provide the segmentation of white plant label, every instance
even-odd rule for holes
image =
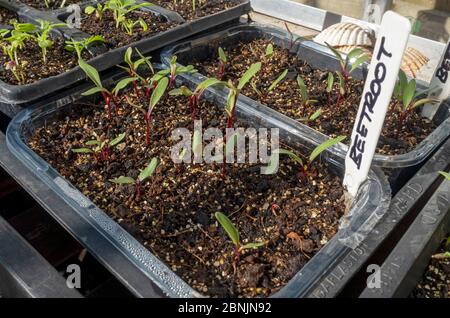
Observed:
[[[351,141],[345,162],[345,175],[343,183],[351,197],[355,197],[360,186],[367,178],[388,108],[395,86],[401,64],[404,51],[407,44],[411,28],[409,20],[389,10],[384,14],[378,34],[377,40],[365,84],[358,112],[353,129]]]
[[[431,90],[429,94],[429,98],[437,99],[437,100],[441,101],[447,98],[450,94],[450,81],[449,77],[450,65],[450,41],[449,41],[439,62],[437,68],[431,81],[430,86]],[[439,108],[440,103],[436,103],[434,104],[428,104],[424,106],[422,111],[422,115],[432,120],[436,113]]]

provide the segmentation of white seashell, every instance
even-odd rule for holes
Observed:
[[[429,62],[429,58],[416,49],[412,48],[413,47],[408,47],[405,51],[403,58],[401,69],[409,76],[413,78],[416,78],[421,68]]]
[[[357,48],[362,49],[364,53],[369,55],[370,57],[372,54],[373,49],[372,47],[362,46],[346,45],[348,46],[339,46],[335,47],[338,51],[346,54],[350,53],[353,50]]]
[[[334,47],[341,46],[354,46],[373,47],[375,43],[375,32],[371,29],[367,29],[356,24],[347,22],[343,22],[331,26],[324,30],[314,38],[315,42],[325,45],[327,43]]]

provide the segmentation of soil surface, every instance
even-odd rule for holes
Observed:
[[[18,17],[16,13],[5,8],[1,7],[0,8],[0,25],[8,25],[12,24],[9,22],[12,20],[18,20]]]
[[[261,70],[253,81],[256,87],[263,94],[259,95],[249,84],[244,88],[243,94],[268,106],[323,133],[333,137],[341,135],[351,136],[354,122],[358,109],[361,95],[364,87],[363,81],[350,78],[345,98],[338,102],[339,96],[338,80],[336,74],[334,91],[329,96],[326,92],[328,72],[313,68],[294,54],[290,54],[288,49],[277,47],[273,42],[274,52],[272,57],[266,57],[266,48],[271,41],[259,39],[248,43],[237,43],[231,48],[224,48],[228,58],[222,80],[232,80],[236,82],[252,64],[261,61],[263,65]],[[411,151],[436,128],[435,124],[420,116],[419,112],[413,111],[400,126],[399,121],[399,104],[394,100],[390,106],[377,149],[377,153],[390,155],[401,154]],[[213,49],[214,55],[207,60],[183,61],[179,56],[181,62],[194,64],[200,73],[212,77],[218,76],[219,66],[217,49]],[[302,77],[307,87],[310,100],[318,100],[316,104],[306,105],[302,100],[297,82],[298,74]],[[285,69],[289,70],[287,77],[273,91],[267,92],[270,86]],[[320,108],[323,114],[314,121],[306,120]],[[346,138],[346,143],[350,143],[350,138]],[[214,43],[210,46],[216,47],[219,45]]]
[[[44,0],[21,0],[19,1],[30,6],[36,9],[45,10],[53,10],[60,9],[63,2],[63,0],[59,0],[49,1],[50,3],[49,7],[47,7]],[[63,7],[67,7],[68,5],[75,4],[80,4],[87,1],[87,0],[82,1],[76,0],[66,0]]]
[[[132,35],[127,34],[122,27],[116,28],[116,23],[111,11],[107,10],[103,14],[102,20],[97,19],[94,14],[89,15],[84,14],[81,26],[81,30],[91,35],[102,35],[105,40],[108,47],[112,49],[120,47],[140,40],[151,35],[165,31],[175,26],[175,23],[169,22],[163,17],[148,12],[140,11],[134,11],[128,14],[127,13],[127,18],[137,21],[140,17],[148,24],[148,30],[144,32],[140,26],[135,27]]]
[[[25,42],[25,48],[19,52],[19,62],[22,66],[25,82],[20,84],[30,84],[42,79],[57,75],[68,71],[78,65],[76,54],[69,52],[64,48],[66,43],[61,39],[54,39],[54,45],[47,51],[46,63],[43,62],[41,49],[35,41],[29,40]],[[0,50],[0,79],[10,84],[18,85],[19,83],[10,70],[6,70],[5,66],[9,61],[9,57]],[[84,58],[89,58],[89,54],[85,52]]]
[[[414,290],[411,295],[411,297],[418,298],[450,298],[450,258],[440,259],[433,257],[430,262],[420,282]],[[441,254],[446,252],[450,252],[450,246],[445,247],[445,241],[437,252],[437,253]]]
[[[87,104],[74,106],[71,112],[37,130],[28,142],[31,147],[96,204],[105,211],[196,290],[204,294],[217,297],[250,297],[271,295],[284,286],[337,232],[339,220],[344,213],[343,191],[340,178],[332,173],[325,163],[318,161],[310,167],[307,179],[299,172],[299,165],[284,157],[276,175],[260,175],[260,165],[240,164],[226,165],[226,177],[222,173],[222,164],[174,164],[170,157],[171,147],[179,142],[171,139],[172,129],[179,128],[193,129],[193,121],[189,113],[187,99],[179,97],[168,97],[157,106],[151,122],[151,144],[145,146],[145,126],[142,113],[124,102],[110,121],[102,108]],[[239,230],[242,242],[267,242],[264,247],[244,251],[236,263],[232,244],[213,216],[218,211],[228,215]],[[81,147],[96,134],[105,140],[110,140],[122,132],[126,133],[125,143],[111,149],[108,160],[96,159],[90,154],[75,154],[70,150]],[[116,185],[108,180],[121,176],[137,177],[139,173],[156,156],[160,163],[154,175],[141,185],[142,197],[137,202],[135,185]],[[198,118],[203,120],[203,127],[226,127],[226,117],[223,110],[207,102],[200,101]],[[134,104],[147,106],[149,100],[128,93]],[[240,128],[246,124],[237,122]]]
[[[197,5],[195,11],[192,5],[192,1],[184,1],[162,0],[155,0],[150,2],[165,8],[176,12],[186,20],[194,20],[205,16],[214,14],[228,9],[234,7],[242,2],[242,0],[210,0],[196,1]]]

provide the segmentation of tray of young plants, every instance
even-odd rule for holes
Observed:
[[[206,92],[207,88],[218,83],[217,79],[209,79],[199,85],[178,75],[197,71],[190,66],[162,69],[152,66],[147,58],[134,59],[130,48],[125,55],[127,77],[116,76],[108,81],[111,85],[102,84],[98,71],[80,59],[80,65],[95,86],[44,106],[26,109],[13,119],[7,130],[7,146],[26,166],[85,218],[107,239],[116,242],[119,249],[157,285],[165,295],[173,297],[214,297],[305,296],[310,288],[353,246],[359,242],[384,214],[390,202],[389,186],[383,173],[376,167],[360,190],[354,203],[347,210],[343,197],[343,165],[330,155],[329,148],[346,137],[329,140],[312,151],[302,147],[304,140],[289,131],[289,127],[248,106],[236,105],[237,93],[260,71],[259,62],[249,67],[229,96],[223,97]],[[237,149],[236,163],[224,163],[224,157],[232,157]],[[256,159],[251,142],[258,139]],[[149,71],[145,74],[139,71],[142,66]]]
[[[351,134],[363,90],[368,58],[361,49],[352,50],[347,56],[330,47],[323,46],[314,42],[296,37],[288,31],[255,24],[237,26],[178,44],[164,50],[161,57],[164,64],[171,65],[173,55],[178,56],[179,64],[193,64],[200,73],[183,75],[199,83],[207,77],[219,79],[224,82],[236,82],[248,65],[257,62],[262,62],[261,72],[240,93],[239,101],[255,108],[294,127],[315,146],[332,137]],[[374,165],[391,168],[413,166],[421,162],[450,135],[449,108],[446,101],[440,105],[440,110],[432,121],[420,116],[420,106],[431,100],[424,98],[424,91],[419,91],[415,79],[408,79],[401,70],[398,83],[390,105],[374,159]],[[340,158],[344,158],[347,153],[349,138],[332,149]],[[216,93],[226,94],[226,85],[212,87]]]
[[[108,0],[90,5],[85,3],[81,7],[81,18],[79,28],[71,28],[63,22],[69,18],[70,13],[55,14],[36,10],[15,2],[0,3],[2,10],[2,19],[11,26],[0,29],[0,39],[3,49],[0,53],[0,102],[4,105],[19,105],[23,106],[74,84],[83,78],[83,73],[76,65],[80,56],[100,71],[106,70],[121,62],[124,53],[131,44],[138,50],[138,54],[146,54],[200,31],[219,25],[239,16],[249,10],[246,6],[237,5],[242,12],[237,12],[233,6],[232,13],[226,10],[213,14],[214,19],[203,22],[194,27],[177,13],[140,0]],[[28,16],[28,21],[15,21],[10,19],[15,14]]]

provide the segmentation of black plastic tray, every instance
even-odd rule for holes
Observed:
[[[123,55],[128,47],[134,47],[138,49],[145,55],[177,41],[236,19],[251,10],[249,0],[242,0],[242,4],[224,11],[192,21],[187,22],[176,13],[157,6],[141,8],[165,17],[169,21],[181,23],[181,24],[169,30],[165,31],[131,44],[102,53],[89,61],[100,73],[123,62]],[[85,79],[85,74],[77,67],[68,72],[25,85],[10,85],[0,81],[0,110],[9,115],[14,115],[23,108],[30,106],[30,104],[73,85]],[[60,22],[59,18],[63,18],[66,13],[50,11],[46,12],[37,10],[13,0],[0,0],[0,5],[16,12],[24,20],[34,22],[38,19]],[[88,35],[78,30],[64,27],[60,29],[60,36],[78,38],[88,37]],[[140,0],[136,2],[145,2]]]
[[[173,297],[201,297],[201,295],[185,283],[181,279],[137,241],[74,187],[60,176],[56,171],[30,149],[26,144],[26,139],[38,127],[65,111],[74,107],[73,102],[89,99],[79,95],[87,89],[81,90],[65,98],[40,107],[33,107],[25,110],[14,118],[8,128],[7,135],[7,142],[9,150],[40,180],[51,188],[55,194],[64,200],[77,216],[88,221],[94,231],[98,231],[100,237],[114,243],[131,264],[143,272],[150,281],[161,289],[160,296],[165,295]],[[357,246],[359,242],[383,216],[390,202],[390,192],[389,185],[380,169],[371,170],[369,179],[359,191],[356,202],[351,211],[352,218],[347,226],[339,231],[291,280],[291,281],[273,297],[295,297],[306,296],[311,286],[318,282],[323,275],[332,270],[341,257]],[[279,127],[281,140],[295,147],[301,147],[304,141],[293,133],[283,124],[251,108],[244,106],[237,109],[237,116],[245,122],[250,123],[256,127]],[[328,161],[337,174],[343,176],[343,165],[335,160],[330,156],[324,154],[324,160]],[[223,105],[224,100],[208,93],[204,96],[217,105]],[[183,84],[192,87],[196,84],[187,80],[177,79],[177,85]],[[116,82],[121,76],[111,78],[109,84]]]
[[[310,293],[311,297],[317,298],[342,296],[347,297],[358,297],[366,286],[366,281],[368,276],[367,267],[372,264],[382,264],[416,218],[419,213],[430,199],[441,180],[438,171],[445,170],[450,166],[450,138],[436,152],[402,188],[392,199],[388,210],[382,220],[378,223],[357,248],[349,252],[332,271],[323,276],[321,283],[316,285]]]
[[[377,298],[408,297],[422,277],[423,273],[427,266],[432,255],[438,248],[446,234],[450,232],[450,181],[444,180],[440,177],[442,182],[405,234],[386,259],[381,265],[380,271],[381,277],[381,288],[366,288],[363,292],[360,297],[365,298]],[[450,155],[448,151],[446,155]]]
[[[182,42],[166,49],[162,52],[161,59],[167,66],[172,55],[177,55],[179,63],[188,64],[193,60],[199,61],[209,57],[216,52],[218,46],[226,47],[234,43],[245,42],[261,38],[270,39],[276,44],[285,48],[289,47],[289,35],[283,30],[254,23],[236,26]],[[373,164],[380,167],[396,169],[398,171],[391,171],[393,182],[397,179],[402,168],[414,166],[417,171],[419,164],[425,160],[437,147],[441,145],[450,134],[450,104],[448,100],[441,104],[440,110],[434,120],[438,126],[434,131],[413,150],[405,154],[392,156],[375,154]],[[308,40],[303,40],[292,47],[291,52],[298,55],[301,59],[308,62],[312,67],[334,71],[338,70],[339,62],[328,48]],[[329,137],[303,124],[269,108],[241,94],[239,98],[239,102],[259,110],[268,116],[276,118],[299,132],[312,148],[322,143]],[[344,159],[347,153],[348,147],[342,143],[332,149],[339,158]],[[367,72],[367,65],[358,69],[352,74],[355,78],[364,79]],[[198,83],[204,80],[205,76],[198,74],[183,74],[182,76]],[[224,95],[228,93],[224,89],[214,88],[210,89],[218,94]],[[397,189],[402,185],[396,184]]]

